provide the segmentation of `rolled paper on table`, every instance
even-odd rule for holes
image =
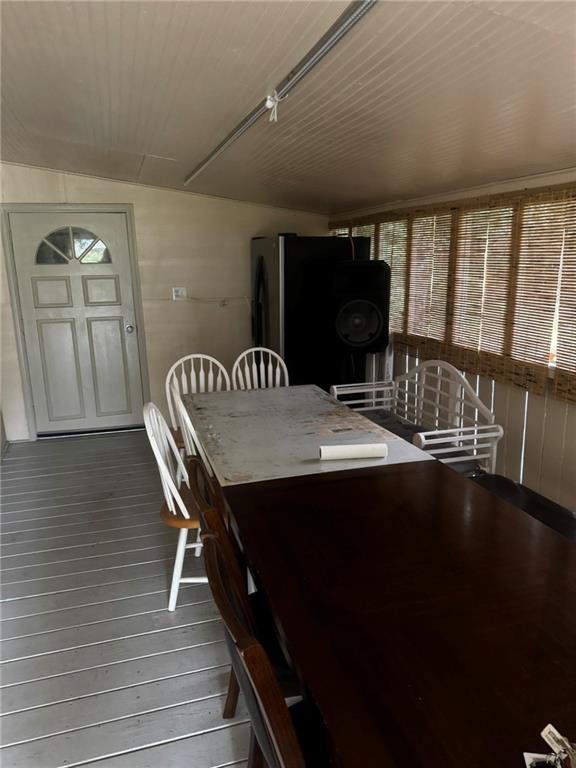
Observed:
[[[341,460],[356,459],[379,458],[386,458],[388,454],[388,448],[386,443],[378,443],[374,444],[357,444],[320,446],[320,460]]]

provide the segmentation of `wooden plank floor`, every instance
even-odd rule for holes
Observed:
[[[10,445],[2,463],[2,568],[1,763],[4,768],[50,768],[89,765],[105,768],[201,768],[246,767],[248,727],[242,700],[235,720],[223,721],[221,712],[229,668],[220,620],[206,585],[182,585],[176,612],[167,612],[167,592],[178,534],[159,522],[161,492],[157,471],[143,431],[50,440]],[[187,557],[185,576],[203,573],[202,558]]]

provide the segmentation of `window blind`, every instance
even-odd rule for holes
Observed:
[[[514,358],[545,366],[552,362],[551,356],[553,332],[557,327],[555,320],[561,259],[564,237],[563,228],[562,203],[525,205],[522,214],[522,225],[518,259],[518,270],[514,319],[512,354]]]
[[[568,373],[573,376],[572,383],[576,390],[576,328],[576,199],[564,202],[562,213],[563,240],[561,256],[558,309],[558,327],[556,351],[556,365],[559,371]]]
[[[400,332],[404,331],[405,316],[406,266],[407,244],[407,219],[379,224],[378,251],[377,258],[386,261],[391,269],[390,320],[390,330],[394,332]]]
[[[475,210],[463,213],[458,223],[454,283],[454,309],[452,323],[452,342],[471,349],[488,351],[498,354],[503,353],[506,334],[508,283],[512,239],[513,207]]]
[[[352,228],[352,236],[361,236],[370,238],[370,258],[373,259],[375,258],[375,247],[376,225],[372,224],[373,225],[369,225],[357,226]]]
[[[465,371],[576,402],[576,188],[573,184],[551,189],[524,191],[480,199],[460,201],[427,208],[388,211],[370,220],[353,221],[354,233],[374,233],[376,257],[386,259],[392,268],[391,307],[391,328],[396,346],[421,359],[443,358]]]
[[[411,223],[411,240],[408,301],[408,334],[442,340],[445,334],[448,279],[448,268],[450,249],[451,213],[414,218]]]

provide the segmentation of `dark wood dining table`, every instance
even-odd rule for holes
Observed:
[[[238,534],[258,586],[265,592],[281,639],[309,693],[320,710],[330,738],[334,765],[344,768],[524,768],[523,752],[546,752],[539,733],[548,722],[576,741],[576,544],[435,460],[226,486],[223,490]]]

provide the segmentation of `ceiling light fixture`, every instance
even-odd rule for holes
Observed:
[[[273,91],[277,103],[285,97],[321,60],[360,20],[375,4],[378,0],[360,0],[351,3],[343,13],[315,45]],[[267,96],[243,119],[211,153],[204,158],[184,180],[185,186],[195,179],[203,170],[230,146],[264,115],[271,109],[269,102],[270,96]]]

